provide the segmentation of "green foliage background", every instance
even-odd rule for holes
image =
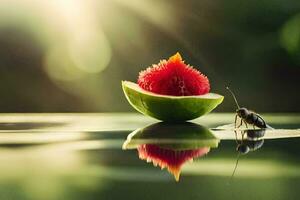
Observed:
[[[234,90],[241,104],[258,112],[299,112],[300,60],[300,2],[295,0],[264,0],[242,1],[233,0],[227,1],[192,0],[186,1],[175,0],[131,1],[109,0],[95,1],[89,14],[82,12],[78,18],[70,18],[74,25],[72,34],[61,34],[66,26],[52,26],[51,24],[61,22],[60,16],[55,14],[44,16],[36,5],[42,5],[46,12],[52,9],[46,5],[37,4],[31,0],[27,4],[16,1],[0,2],[0,87],[1,93],[0,112],[113,112],[134,111],[126,101],[121,89],[121,80],[136,80],[139,72],[154,63],[179,51],[187,62],[200,70],[210,78],[212,91],[225,95],[225,102],[216,110],[230,112],[235,110],[234,102],[225,89],[227,85]],[[93,46],[102,42],[79,43],[85,47],[76,46],[77,56],[83,66],[78,68],[68,56],[68,52],[65,48],[69,39],[82,33],[94,35],[104,34],[107,41],[104,46]],[[55,59],[60,59],[52,65],[50,71],[45,66],[47,56],[51,53],[49,49],[54,45],[60,44]],[[92,29],[87,29],[80,20],[89,17],[92,12],[93,20]],[[101,69],[87,72],[81,68],[98,64],[94,60],[103,65]],[[69,4],[61,13],[66,14],[76,8]],[[79,12],[87,3],[83,0],[78,7]],[[109,60],[105,60],[108,54]]]

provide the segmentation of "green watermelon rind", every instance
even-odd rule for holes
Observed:
[[[143,114],[163,121],[172,122],[179,122],[191,120],[199,117],[211,112],[214,109],[223,101],[224,97],[221,95],[213,93],[209,93],[204,95],[190,96],[179,96],[161,95],[146,91],[141,88],[135,83],[127,81],[122,81],[122,87],[125,95],[131,106]]]

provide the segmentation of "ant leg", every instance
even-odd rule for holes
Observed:
[[[235,135],[235,139],[237,146],[239,144],[237,135],[237,131],[235,129],[234,131]]]
[[[243,131],[241,132],[242,134],[242,143],[244,140],[244,136],[246,132],[247,131]]]
[[[235,116],[235,129],[237,125],[237,113]]]
[[[253,128],[255,131],[255,125],[253,123]]]
[[[240,124],[237,128],[241,127],[243,123],[243,120],[241,118]]]
[[[248,128],[247,122],[244,121],[246,128]]]

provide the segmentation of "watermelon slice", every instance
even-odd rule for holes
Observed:
[[[175,122],[179,122],[191,120],[197,118],[210,112],[222,102],[224,97],[221,95],[213,93],[209,93],[210,89],[210,84],[208,78],[199,71],[190,66],[185,64],[180,54],[178,53],[166,60],[163,60],[158,64],[148,68],[140,73],[138,80],[138,84],[127,81],[122,81],[122,87],[125,95],[130,104],[138,111],[144,114],[163,121]]]

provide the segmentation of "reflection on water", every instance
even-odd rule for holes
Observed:
[[[263,146],[266,133],[267,131],[267,139],[286,137],[299,137],[300,131],[298,130],[277,130],[272,128],[260,129],[246,129],[246,127],[241,127],[241,129],[235,129],[232,124],[223,125],[211,130],[198,124],[188,122],[179,124],[173,124],[160,122],[143,128],[138,129],[129,134],[126,141],[123,144],[123,149],[137,149],[139,159],[149,162],[152,162],[154,166],[159,166],[161,169],[166,168],[170,173],[174,175],[176,181],[179,181],[182,166],[188,161],[204,156],[210,152],[211,148],[217,148],[221,139],[229,140],[227,139],[235,140],[237,145],[236,150],[238,154],[232,176],[232,178],[237,168],[240,155],[244,155],[257,150]]]
[[[239,134],[241,135],[241,139],[236,139],[237,145],[237,151],[242,154],[246,154],[250,151],[255,151],[262,147],[264,143],[264,141],[263,137],[265,134],[265,129],[258,129],[254,130],[250,130],[234,131],[236,136]]]
[[[237,169],[240,156],[240,155],[244,155],[249,153],[251,151],[255,151],[259,149],[263,146],[264,142],[263,135],[264,137],[266,129],[253,129],[251,130],[243,130],[237,131],[239,130],[234,130],[235,135],[236,137],[236,141],[237,145],[236,150],[238,153],[236,162],[235,167],[231,177],[232,179]],[[238,139],[238,136],[239,134],[241,139]]]
[[[129,135],[127,139],[123,145],[123,149],[137,148],[139,158],[148,162],[152,162],[154,166],[158,166],[162,168],[167,168],[168,171],[174,175],[176,181],[180,180],[179,179],[182,165],[186,162],[205,155],[209,152],[211,147],[213,148],[217,147],[219,140],[212,134],[210,130],[203,126],[193,123],[169,124],[160,122],[135,131]]]
[[[160,145],[150,144],[142,144],[137,147],[138,154],[140,159],[145,160],[148,162],[152,162],[154,166],[160,166],[163,170],[163,168],[167,168],[169,172],[173,174],[175,178],[176,181],[179,181],[180,171],[181,173],[181,168],[184,163],[188,161],[192,161],[195,158],[201,157],[205,155],[210,151],[210,147],[204,147],[196,149],[183,150],[169,149],[158,146]]]

